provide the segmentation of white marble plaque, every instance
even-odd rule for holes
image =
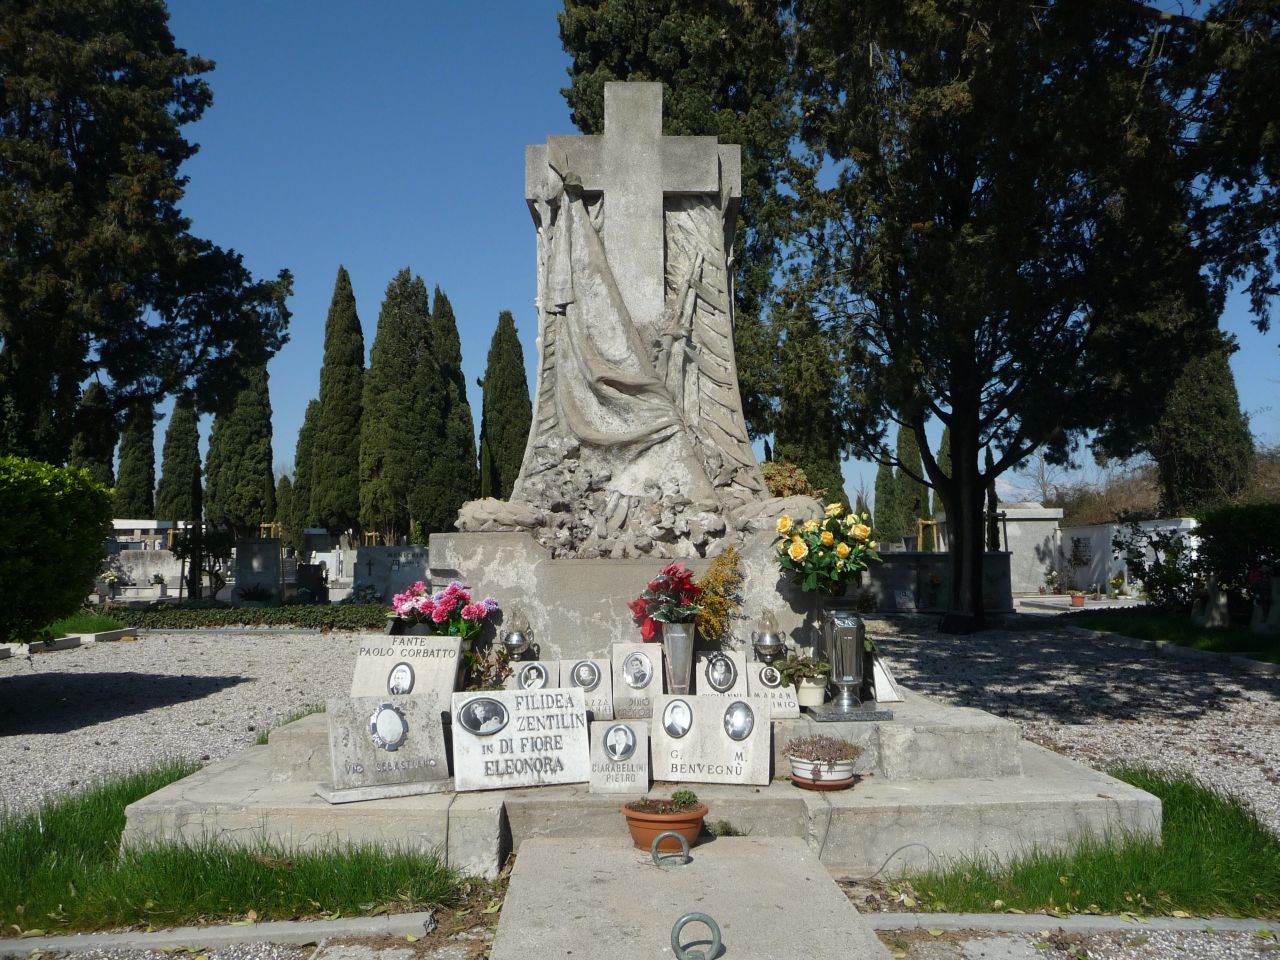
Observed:
[[[556,688],[560,686],[559,677],[560,673],[558,661],[516,661],[511,664],[514,673],[504,681],[505,688],[511,690],[527,690]]]
[[[333,788],[337,789],[448,780],[448,770],[442,724],[442,701],[433,693],[412,696],[340,698],[328,701],[327,708]]]
[[[459,672],[461,641],[460,637],[438,636],[381,635],[362,637],[359,643],[351,690],[351,697],[380,696],[403,696],[433,693],[445,704],[454,689]]]
[[[888,666],[877,652],[873,657],[873,682],[876,702],[880,703],[895,702],[903,702],[903,698],[895,678]]]
[[[589,741],[583,690],[563,687],[543,690],[453,693],[452,700],[452,732],[455,784],[458,791],[492,789],[583,782],[590,778]]]
[[[744,696],[748,694],[748,680],[746,666],[745,653],[739,652],[719,651],[699,656],[696,668],[695,689],[699,695]]]
[[[656,698],[651,726],[653,776],[654,780],[767,785],[769,781],[771,753],[770,701],[761,697],[693,696],[664,695]]]
[[[614,716],[618,718],[648,718],[652,715],[653,698],[663,692],[663,649],[660,643],[637,643],[633,644],[613,644],[612,651]]]
[[[896,610],[909,611],[914,611],[916,607],[913,591],[909,590],[893,590],[894,601]]]
[[[748,693],[754,697],[768,697],[770,705],[770,719],[795,719],[801,715],[794,685],[783,685],[778,669],[772,665],[754,661],[747,664]]]
[[[611,663],[607,660],[586,658],[578,660],[559,660],[561,686],[578,688],[583,692],[586,708],[591,714],[593,720],[614,719],[614,707]]]
[[[591,744],[590,761],[590,793],[645,793],[650,785],[648,722],[633,720],[593,721],[590,725]]]

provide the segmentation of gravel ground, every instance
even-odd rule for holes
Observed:
[[[880,935],[895,957],[904,960],[1249,960],[1280,955],[1275,941],[1244,933],[1148,931],[1137,929],[1118,933],[1080,935],[1049,931],[1036,934],[985,934],[961,931],[935,938],[923,932],[907,937],[890,934]]]

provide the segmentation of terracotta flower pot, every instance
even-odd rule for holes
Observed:
[[[1083,607],[1085,603],[1085,598],[1083,594],[1078,595],[1074,594],[1071,597],[1071,605],[1074,607]]]
[[[673,831],[682,835],[691,847],[696,844],[704,818],[709,810],[705,804],[699,802],[697,807],[688,811],[673,813],[655,813],[632,809],[630,804],[624,804],[622,809],[635,846],[647,852],[650,850],[654,839],[663,832]],[[665,838],[659,846],[660,852],[679,852],[680,844],[672,838]]]

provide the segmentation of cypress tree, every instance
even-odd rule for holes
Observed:
[[[154,519],[155,454],[154,449],[154,412],[150,402],[138,402],[127,412],[120,448],[120,462],[116,487],[115,512],[117,517],[133,519]]]
[[[1160,509],[1163,516],[1183,516],[1228,502],[1249,488],[1256,455],[1247,416],[1241,411],[1236,387],[1226,350],[1212,350],[1192,358],[1175,381],[1148,446],[1157,467],[1161,493]]]
[[[431,341],[436,381],[443,389],[442,430],[431,454],[425,462],[422,484],[411,494],[410,511],[426,534],[454,529],[459,509],[464,502],[477,496],[479,485],[474,423],[467,398],[465,380],[461,367],[460,340],[453,311],[447,297],[437,286],[434,291],[431,319]]]
[[[283,545],[293,547],[296,551],[300,545],[293,535],[292,513],[293,509],[293,489],[289,475],[282,473],[277,481],[275,491],[275,508],[274,520],[281,525],[281,539]]]
[[[532,420],[532,409],[522,349],[511,312],[502,310],[490,347],[482,387],[482,413],[480,433],[480,496],[505,500],[509,498],[520,469]]]
[[[426,395],[436,388],[430,340],[431,328],[430,300],[424,282],[404,268],[389,282],[380,312],[368,370],[364,378],[362,421],[360,439],[360,519],[365,530],[376,530],[387,543],[395,543],[410,534],[410,494],[422,470],[428,438],[440,435],[439,397]]]
[[[228,529],[238,538],[257,536],[259,523],[275,518],[275,482],[272,475],[272,432],[268,377],[265,365],[246,371],[246,383],[229,408],[215,417],[209,443],[205,512],[210,524]]]
[[[918,442],[912,429],[899,427],[896,447],[897,457],[900,465],[895,477],[897,502],[901,511],[905,535],[914,535],[919,529],[915,521],[929,518],[929,489],[922,481],[915,479],[912,475],[923,477],[924,473]],[[923,538],[916,548],[924,549]]]
[[[349,276],[344,266],[339,268],[326,324],[323,362],[320,379],[319,406],[312,441],[310,468],[310,513],[313,520],[334,534],[340,534],[357,527],[360,510],[360,465],[358,449],[362,415],[362,392],[364,369],[364,341]]]
[[[827,501],[848,504],[841,467],[839,434],[834,401],[834,370],[838,367],[830,345],[808,304],[801,300],[791,298],[779,306],[777,320],[785,335],[780,347],[780,369],[786,372],[780,378],[778,390],[780,402],[776,418],[774,458],[794,463],[804,471],[813,487],[824,490]]]
[[[998,514],[998,498],[995,484],[993,455],[989,446],[985,449],[984,462],[984,474],[990,478],[986,487],[986,535],[987,549],[993,551],[1001,550]]]
[[[94,381],[84,392],[76,416],[75,429],[70,448],[69,465],[88,470],[93,480],[109,488],[115,486],[114,457],[119,432],[107,393],[100,383]]]
[[[300,554],[305,548],[305,529],[313,526],[310,508],[311,474],[311,454],[316,420],[319,415],[319,402],[311,399],[306,409],[303,423],[299,430],[295,451],[291,512],[287,521],[291,527],[291,537]]]
[[[880,541],[892,543],[903,539],[902,524],[897,502],[897,486],[892,467],[883,463],[878,468],[875,484],[874,528]]]
[[[949,427],[944,427],[936,457],[937,464],[944,476],[951,477],[951,455],[950,432]]]
[[[195,496],[201,485],[201,466],[199,450],[198,420],[193,401],[189,395],[182,395],[176,402],[167,425],[163,448],[161,478],[156,494],[155,511],[158,519],[173,521],[200,520],[200,504]]]

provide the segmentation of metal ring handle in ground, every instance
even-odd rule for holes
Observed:
[[[721,931],[716,921],[707,914],[699,912],[691,912],[678,919],[672,929],[671,942],[673,952],[677,960],[714,960],[719,955],[721,948]],[[710,948],[705,952],[697,950],[688,951],[680,944],[679,936],[684,927],[691,922],[700,922],[707,926],[711,935],[711,941]]]
[[[664,831],[656,836],[651,844],[651,857],[656,866],[663,867],[668,864],[675,865],[684,865],[691,862],[689,842],[683,835],[675,831]],[[659,855],[658,848],[661,842],[668,837],[674,838],[681,844],[681,854]]]

